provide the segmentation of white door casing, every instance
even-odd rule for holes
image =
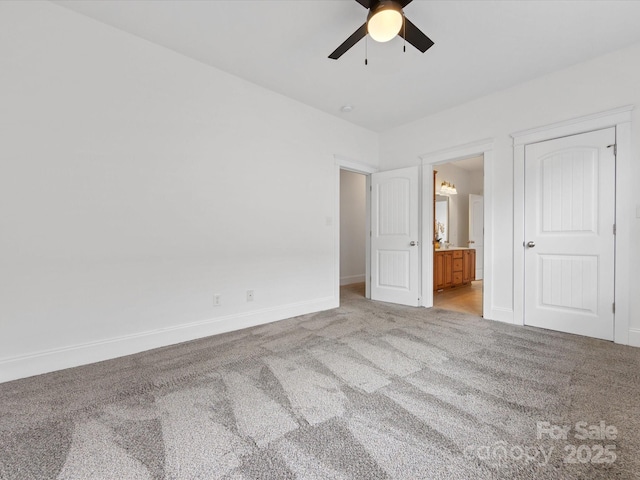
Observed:
[[[419,167],[411,167],[402,169],[371,174],[371,299],[412,306],[420,306],[420,286],[419,211]]]
[[[483,280],[484,250],[484,197],[479,195],[469,194],[469,248],[474,248],[476,251],[476,280]]]
[[[601,130],[525,145],[525,205],[524,225],[525,273],[524,322],[528,325],[610,340],[614,337],[614,280],[615,164],[614,145],[616,140],[615,127]]]

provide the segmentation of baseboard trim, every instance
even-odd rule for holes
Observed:
[[[340,284],[341,286],[348,285],[356,283],[364,283],[365,281],[365,274],[361,274],[359,275],[355,275],[343,277],[340,278]]]
[[[334,296],[221,317],[145,332],[38,352],[26,355],[0,359],[0,383],[111,359],[201,338],[273,322],[297,316],[331,309],[339,307],[339,299]]]
[[[633,328],[629,330],[629,345],[632,346],[636,347],[640,347],[640,329],[637,329]]]
[[[495,307],[489,309],[489,310],[484,317],[489,320],[499,321],[505,323],[514,324],[514,311],[511,309],[499,308]]]

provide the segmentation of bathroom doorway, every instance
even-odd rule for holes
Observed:
[[[483,312],[484,213],[484,155],[472,157],[440,164],[434,166],[434,260],[433,307],[481,316]]]

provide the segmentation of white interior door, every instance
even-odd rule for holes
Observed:
[[[525,324],[604,339],[612,340],[614,331],[613,321],[614,281],[615,159],[613,148],[607,148],[615,143],[615,127],[529,145],[525,149]]]
[[[372,174],[371,179],[371,299],[376,300],[413,306],[420,305],[419,264],[419,166]]]
[[[483,196],[470,194],[469,199],[469,248],[474,248],[476,251],[476,272],[475,277],[477,281],[483,279],[484,251],[484,207]]]

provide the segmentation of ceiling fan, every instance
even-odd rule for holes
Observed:
[[[359,28],[333,52],[328,57],[336,60],[368,34],[377,42],[386,42],[399,35],[423,53],[434,44],[426,35],[404,16],[403,8],[413,0],[355,0],[369,11],[366,22]]]

